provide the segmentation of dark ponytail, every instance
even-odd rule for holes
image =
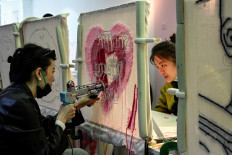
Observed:
[[[170,41],[175,44],[176,42],[176,34],[174,32],[171,37],[170,35]]]

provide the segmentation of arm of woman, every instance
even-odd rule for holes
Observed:
[[[22,94],[20,99],[13,100],[12,103],[8,104],[10,109],[7,115],[5,120],[8,124],[5,124],[5,130],[7,137],[5,142],[7,147],[14,146],[14,149],[8,149],[8,153],[22,154],[45,155],[51,155],[60,154],[67,148],[68,144],[62,128],[57,125],[53,125],[49,126],[50,128],[50,136],[47,137],[43,124],[43,118],[40,112],[39,107],[36,101],[32,98],[25,98]],[[12,102],[9,99],[8,102]]]

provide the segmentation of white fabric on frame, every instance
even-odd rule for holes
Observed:
[[[123,83],[124,80],[120,81],[124,84],[118,85],[119,91],[112,90],[107,92],[107,94],[115,94],[110,96],[113,101],[106,104],[102,99],[92,107],[87,107],[82,110],[82,112],[86,120],[92,122],[99,124],[112,129],[116,131],[115,133],[122,133],[134,136],[134,137],[139,138],[137,105],[133,108],[133,101],[136,96],[137,89],[134,87],[137,86],[137,67],[136,44],[133,43],[133,40],[136,36],[136,6],[135,3],[124,5],[103,10],[96,11],[88,13],[80,14],[79,21],[83,28],[82,35],[82,57],[84,61],[82,65],[82,72],[78,73],[82,80],[80,84],[88,84],[97,80],[102,73],[107,75],[108,85],[112,84],[114,80],[121,76],[119,72],[116,71],[114,67],[119,68],[120,64],[117,60],[119,59],[115,53],[107,57],[105,64],[105,71],[100,70],[98,75],[94,67],[87,63],[91,63],[96,60],[90,55],[94,56],[91,50],[95,50],[93,45],[97,38],[103,40],[103,42],[107,40],[111,42],[113,37],[115,33],[120,32],[120,28],[125,30],[127,35],[128,49],[127,53],[131,52],[132,49],[132,55],[126,54],[124,55],[128,57],[127,62],[132,64],[132,66],[126,65],[124,66],[130,69],[130,75],[127,75],[126,70],[124,76],[128,76],[128,79]],[[134,111],[134,127],[130,130],[128,126],[132,111]],[[109,44],[105,43],[106,44],[101,46],[108,46],[108,50],[109,52],[114,43]],[[102,68],[100,61],[95,67]],[[118,26],[118,30],[114,31],[114,33],[113,29]],[[130,46],[130,41],[132,41],[132,46]],[[100,77],[100,82],[104,78]],[[128,143],[131,141],[128,139]]]
[[[21,28],[20,29],[22,33],[24,44],[30,43],[34,43],[41,46],[45,48],[48,48],[52,50],[55,50],[56,54],[55,69],[55,74],[54,72],[55,80],[52,86],[52,92],[46,96],[41,99],[37,99],[38,102],[41,108],[47,108],[46,110],[42,110],[42,111],[47,112],[42,114],[46,115],[51,113],[48,111],[54,110],[58,110],[60,106],[60,104],[62,104],[60,100],[60,92],[64,90],[63,85],[64,87],[67,81],[64,81],[64,76],[68,76],[67,80],[72,78],[71,74],[70,69],[66,69],[68,75],[64,75],[65,73],[59,65],[63,63],[62,60],[69,61],[69,56],[68,31],[66,17],[68,15],[59,15],[57,16],[27,21],[21,24]],[[62,30],[62,38],[58,38],[57,29],[58,26],[60,26]],[[62,45],[59,44],[58,39],[59,39],[63,40]],[[61,45],[62,47],[64,46],[65,51],[61,51],[60,49]]]
[[[10,85],[9,73],[10,69],[10,63],[7,62],[8,57],[13,55],[17,47],[16,45],[17,39],[19,43],[19,35],[18,37],[18,38],[16,36],[20,34],[18,34],[17,28],[18,23],[8,25],[0,26],[0,74],[1,72],[0,77],[2,81],[1,80],[0,82],[2,82],[2,87],[5,88]],[[16,28],[14,31],[14,27]]]
[[[232,0],[220,0],[200,1],[192,0],[190,1],[184,1],[184,7],[185,45],[186,80],[187,96],[187,142],[188,154],[232,154],[232,147],[231,143],[232,135],[232,127],[231,123],[232,109],[231,95],[232,91],[231,83],[232,75],[231,47],[232,43],[231,39],[232,33],[231,34]]]

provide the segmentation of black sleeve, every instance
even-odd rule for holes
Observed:
[[[4,131],[6,136],[4,143],[6,144],[4,146],[5,148],[14,146],[12,150],[11,148],[7,149],[7,154],[16,154],[51,155],[58,155],[62,154],[64,150],[68,147],[68,142],[65,138],[64,132],[61,127],[55,124],[54,118],[50,117],[45,117],[40,114],[39,106],[36,106],[37,103],[27,98],[18,99],[13,101],[11,105],[8,104],[8,108],[10,108],[9,113],[5,117],[5,121],[8,123],[4,125],[5,129]],[[2,151],[1,154],[5,154]]]
[[[85,122],[85,121],[81,112],[81,110],[78,111],[77,109],[75,117],[73,118],[71,123],[66,123],[66,128],[69,129],[79,125]]]
[[[47,137],[51,135],[52,129],[54,128],[55,124],[56,116],[54,117],[49,115],[45,117],[43,115],[42,117],[42,121],[45,132]]]
[[[68,145],[68,140],[64,133],[63,129],[58,125],[55,125],[52,131],[50,136],[48,137],[46,138],[48,138],[49,148],[49,155],[52,154],[57,155],[61,155],[67,148],[69,144]]]
[[[49,115],[45,117],[43,115],[42,118],[43,125],[48,141],[48,142],[50,146],[49,154],[63,154],[61,153],[65,151],[64,150],[68,147],[68,140],[63,130],[59,125],[55,125],[55,120],[56,122],[57,113],[55,116],[51,116]]]

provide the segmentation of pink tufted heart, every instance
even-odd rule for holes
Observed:
[[[94,27],[89,30],[87,37],[85,47],[85,54],[87,69],[92,82],[103,82],[109,87],[102,93],[101,100],[102,106],[105,113],[109,112],[113,105],[113,100],[118,98],[125,87],[129,78],[131,71],[133,60],[133,40],[131,35],[127,27],[122,24],[117,23],[113,26],[110,31],[105,31],[99,26]]]

